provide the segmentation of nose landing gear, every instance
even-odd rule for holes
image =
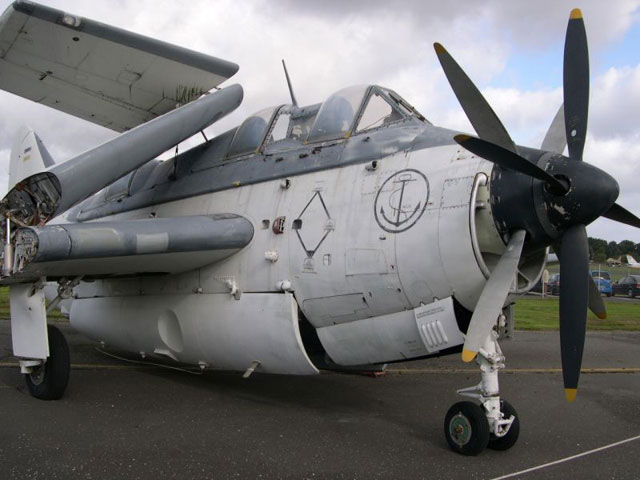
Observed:
[[[458,402],[451,407],[445,416],[444,429],[446,439],[452,450],[465,455],[477,455],[487,447],[497,450],[507,450],[515,444],[519,435],[519,420],[515,409],[507,402],[500,399],[499,392],[498,373],[500,369],[504,368],[504,357],[497,341],[498,333],[493,330],[476,356],[481,372],[481,382],[475,386],[458,390],[459,394],[478,400],[480,405],[469,401]]]

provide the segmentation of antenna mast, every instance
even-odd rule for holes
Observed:
[[[292,85],[290,79],[284,59],[282,59],[282,63],[288,87],[293,105],[297,108],[298,104],[293,91]]]

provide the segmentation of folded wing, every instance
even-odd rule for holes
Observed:
[[[236,73],[239,66],[230,62],[31,2],[16,1],[0,16],[0,88],[15,94],[120,132],[135,127],[199,97]]]

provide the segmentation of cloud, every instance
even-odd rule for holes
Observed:
[[[376,83],[395,89],[435,124],[467,131],[473,131],[447,83],[431,45],[435,40],[443,43],[487,97],[516,142],[538,147],[563,97],[557,84],[549,85],[544,75],[520,89],[510,84],[511,70],[532,59],[561,50],[569,11],[567,4],[551,0],[516,2],[464,0],[455,2],[412,0],[389,1],[371,0],[304,2],[295,0],[211,1],[136,0],[128,1],[43,0],[50,6],[236,62],[241,71],[226,84],[240,83],[246,92],[242,107],[206,131],[209,137],[235,126],[246,116],[265,107],[290,102],[280,60],[286,60],[298,100],[305,105],[318,102],[346,85]],[[640,99],[640,56],[631,50],[627,66],[599,69],[605,73],[592,80],[589,138],[584,158],[606,169],[619,179],[623,192],[620,202],[633,210],[638,203],[639,186],[626,180],[637,173],[632,165],[640,165],[640,153],[634,147]],[[19,125],[28,124],[37,131],[55,158],[64,160],[112,137],[113,132],[0,92],[0,154],[6,155]],[[621,0],[614,2],[592,0],[575,2],[583,10],[588,31],[592,65],[600,64],[602,53],[638,24],[639,1]],[[561,57],[554,66],[534,64],[521,74],[531,78],[548,68],[561,69]],[[609,238],[619,232],[617,225],[608,230]],[[181,151],[199,139],[181,145]],[[0,0],[0,9],[11,2]]]

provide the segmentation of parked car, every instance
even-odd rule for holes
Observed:
[[[547,284],[547,292],[552,295],[559,295],[560,291],[560,275],[561,274],[558,273],[551,275]]]
[[[590,272],[592,277],[600,277],[608,280],[611,281],[611,277],[609,272],[605,270],[593,270]]]
[[[627,296],[633,298],[640,295],[640,275],[630,275],[620,279],[620,280],[612,285],[612,291],[613,295],[618,295]]]
[[[600,294],[605,294],[609,298],[612,294],[612,284],[611,280],[606,278],[600,277],[592,277],[597,287]]]

